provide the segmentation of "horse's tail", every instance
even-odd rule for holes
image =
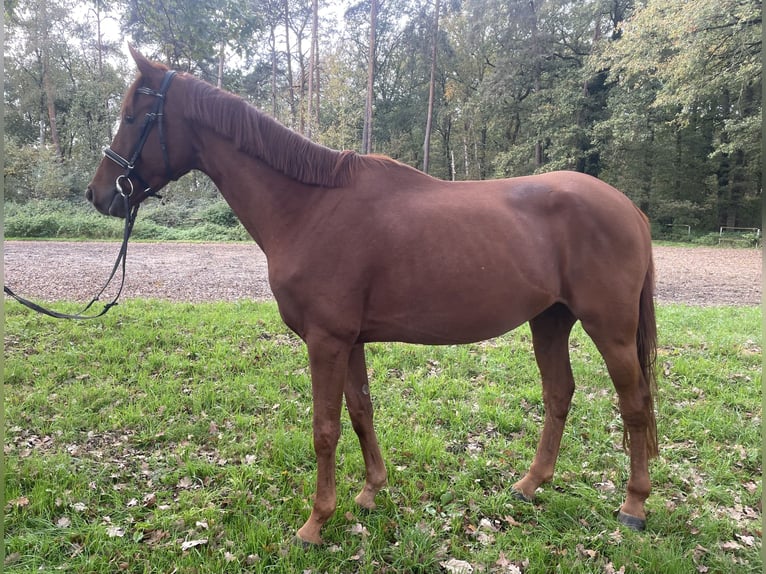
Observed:
[[[647,449],[647,454],[650,459],[658,456],[659,451],[656,420],[655,415],[655,405],[657,392],[656,373],[655,374],[657,351],[657,334],[654,295],[654,261],[650,258],[649,266],[645,276],[642,290],[640,295],[639,314],[639,320],[636,338],[638,357],[642,373],[641,385],[648,385],[649,400],[646,405],[647,425],[646,437]]]

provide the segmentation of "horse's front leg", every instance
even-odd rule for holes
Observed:
[[[356,497],[355,502],[364,508],[369,509],[375,508],[375,497],[378,491],[385,486],[387,475],[385,465],[381,454],[373,424],[373,409],[370,393],[363,345],[359,344],[352,349],[349,364],[349,369],[345,389],[346,404],[352,424],[359,440],[364,460],[366,472],[366,478],[364,487]]]
[[[351,346],[328,337],[316,337],[307,341],[312,382],[313,406],[313,439],[317,462],[316,493],[310,517],[297,533],[299,539],[307,543],[322,544],[320,530],[336,509],[336,484],[335,479],[336,449],[340,434],[340,421],[344,384],[346,380]]]

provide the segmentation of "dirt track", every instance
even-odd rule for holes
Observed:
[[[127,276],[122,298],[148,298],[194,302],[221,300],[232,301],[242,299],[267,300],[273,298],[268,283],[265,256],[254,243],[228,244],[148,243],[131,243],[128,250]],[[719,305],[759,305],[761,301],[762,252],[754,249],[655,247],[654,254],[657,273],[657,299],[661,302],[676,302],[702,306]],[[92,242],[6,241],[4,245],[5,283],[21,296],[42,301],[87,301],[99,290],[110,272],[119,248],[118,243]]]

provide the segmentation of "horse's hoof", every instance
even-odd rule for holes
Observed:
[[[318,542],[314,542],[306,540],[300,537],[297,533],[292,540],[293,545],[297,546],[304,550],[308,550],[309,549],[314,548],[322,544],[321,540]]]
[[[374,495],[370,496],[363,492],[356,496],[354,500],[357,505],[362,509],[368,511],[373,511],[376,507],[375,499]]]
[[[619,510],[618,517],[618,521],[630,529],[639,532],[644,531],[646,527],[646,520],[625,513]]]
[[[522,492],[521,491],[514,488],[512,488],[511,491],[511,495],[516,499],[524,502],[531,503],[533,502],[533,499],[528,497]]]

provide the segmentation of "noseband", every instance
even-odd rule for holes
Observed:
[[[126,171],[116,179],[115,185],[120,194],[129,198],[133,192],[133,185],[130,178],[137,180],[143,188],[144,197],[149,196],[160,197],[151,187],[135,170],[135,165],[139,158],[152,128],[156,122],[158,126],[159,139],[165,165],[166,176],[170,180],[174,179],[169,160],[162,118],[164,113],[165,96],[176,73],[175,71],[167,71],[161,84],[159,91],[155,91],[147,87],[141,87],[136,90],[138,94],[153,96],[156,100],[153,110],[146,114],[140,137],[134,147],[129,160],[123,157],[108,146],[103,149],[104,156],[114,162]]]

